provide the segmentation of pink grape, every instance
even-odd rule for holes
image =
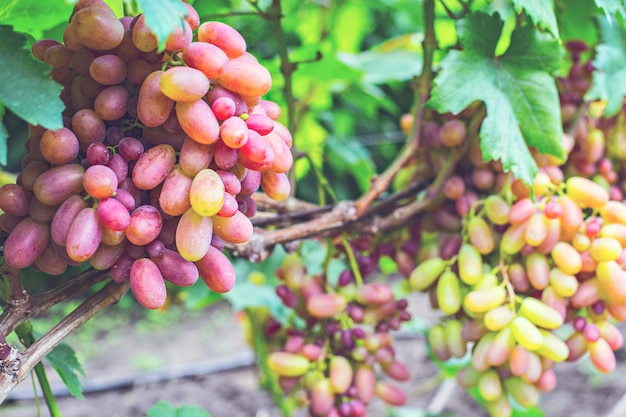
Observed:
[[[98,217],[95,209],[88,207],[80,211],[71,224],[67,234],[66,245],[67,254],[74,262],[83,262],[91,258],[100,245],[102,238],[103,228],[102,224],[98,221]]]
[[[130,225],[130,214],[128,209],[121,202],[114,198],[105,198],[98,203],[97,212],[99,221],[105,226],[115,231],[123,231]]]
[[[136,299],[144,308],[155,309],[162,307],[166,300],[167,295],[165,283],[162,275],[157,265],[151,260],[147,258],[141,258],[134,261],[130,269],[130,277],[131,289]]]
[[[148,205],[144,205],[136,208],[130,215],[130,222],[128,226],[125,230],[126,238],[132,243],[136,245],[145,245],[157,238],[161,230],[163,222],[162,218],[158,211],[155,207]]]
[[[22,269],[32,265],[35,261],[45,250],[49,240],[50,232],[47,224],[35,221],[27,217],[18,223],[7,238],[4,244],[4,258],[7,265],[12,268],[18,269]]]
[[[236,279],[236,275],[231,262],[223,253],[211,245],[206,254],[199,260],[195,262],[201,278],[210,289],[218,293],[224,293],[230,291],[234,286]]]

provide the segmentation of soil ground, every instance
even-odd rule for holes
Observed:
[[[228,305],[219,304],[198,313],[176,312],[171,319],[164,317],[154,321],[128,322],[128,315],[111,315],[108,331],[82,333],[81,329],[67,341],[75,347],[83,364],[86,376],[82,379],[86,388],[111,387],[101,391],[85,394],[84,401],[62,395],[57,398],[63,417],[143,417],[151,406],[160,400],[165,400],[176,406],[193,405],[203,407],[215,417],[281,417],[269,395],[259,388],[252,352],[244,340],[243,333]],[[606,376],[591,372],[590,364],[584,360],[577,364],[560,364],[556,368],[559,381],[557,390],[542,396],[540,405],[548,417],[624,417],[626,410],[618,402],[626,392],[624,351],[618,352],[618,370]],[[486,413],[469,395],[453,383],[432,384],[438,370],[428,359],[422,339],[400,339],[396,344],[399,358],[411,368],[413,379],[403,385],[410,398],[408,406],[415,409],[402,416],[421,417],[418,409],[434,407],[452,415],[462,417],[485,417]],[[17,400],[22,396],[32,395],[32,381],[26,379],[14,390],[11,397],[0,406],[0,417],[34,417],[38,415],[34,399]],[[385,417],[390,414],[382,404],[375,404],[370,413],[372,417]],[[63,388],[62,383],[52,370],[49,374],[53,387]],[[412,312],[433,320],[432,313],[425,310]],[[47,409],[42,405],[42,416],[49,416]],[[215,372],[219,367],[232,369]],[[426,304],[418,302],[413,306]]]

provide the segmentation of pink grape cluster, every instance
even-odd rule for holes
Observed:
[[[246,42],[238,31],[224,23],[212,21],[201,23],[195,8],[184,2],[188,14],[166,42],[164,53],[157,50],[157,38],[146,24],[143,15],[118,19],[102,0],[78,0],[61,42],[45,39],[32,44],[32,55],[50,65],[52,77],[63,85],[64,127],[55,131],[32,126],[17,183],[0,188],[1,228],[9,234],[4,245],[5,264],[19,270],[30,266],[50,274],[61,274],[69,266],[89,262],[94,269],[111,271],[113,281],[130,280],[132,290],[139,303],[152,310],[166,303],[166,281],[182,286],[193,285],[200,276],[214,292],[227,292],[235,283],[235,272],[223,251],[224,242],[246,243],[254,230],[250,218],[257,210],[252,196],[260,187],[271,199],[287,199],[291,190],[286,173],[292,165],[291,134],[277,119],[280,115],[278,104],[261,98],[271,87],[270,73],[246,50]]]
[[[401,323],[410,319],[406,300],[395,298],[388,284],[371,282],[359,285],[350,280],[333,287],[319,275],[309,276],[300,258],[290,254],[276,273],[281,281],[275,292],[286,307],[292,310],[295,316],[305,323],[305,327],[293,325],[283,327],[275,320],[269,319],[265,332],[270,344],[278,348],[267,357],[269,367],[278,377],[279,384],[285,393],[299,400],[301,405],[308,407],[310,416],[341,417],[367,417],[367,406],[377,397],[391,405],[400,406],[406,404],[407,396],[394,381],[402,382],[410,380],[408,368],[396,358],[391,331],[400,327]]]

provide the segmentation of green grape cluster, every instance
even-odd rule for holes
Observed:
[[[444,361],[452,357],[462,358],[470,351],[470,365],[458,374],[459,382],[466,387],[477,386],[489,412],[495,416],[508,416],[513,412],[509,397],[524,407],[535,405],[541,392],[547,392],[555,388],[557,382],[553,367],[555,363],[576,360],[587,352],[593,365],[601,372],[612,372],[616,363],[614,351],[622,346],[623,338],[612,322],[626,320],[626,204],[610,200],[608,192],[599,185],[584,177],[571,177],[559,186],[547,185],[535,198],[493,195],[477,202],[464,220],[461,245],[457,254],[447,260],[437,255],[418,264],[408,280],[414,290],[430,291],[433,302],[446,316],[429,331],[428,340],[435,356]],[[564,341],[553,332],[564,327],[570,330],[570,336]]]

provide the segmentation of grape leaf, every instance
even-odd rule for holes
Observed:
[[[593,3],[587,0],[564,0],[558,16],[560,32],[561,38],[564,42],[571,39],[582,40],[586,42],[590,45],[596,44],[598,36],[596,26],[592,17],[596,14],[597,8]]]
[[[177,408],[168,402],[161,400],[152,406],[147,413],[147,417],[211,417],[211,414],[202,408],[197,406],[184,405]]]
[[[0,165],[7,166],[7,155],[8,151],[7,146],[8,133],[4,125],[3,120],[5,109],[4,105],[0,102]]]
[[[66,386],[71,395],[82,400],[84,398],[82,392],[82,384],[79,378],[79,374],[84,376],[84,372],[80,363],[77,358],[73,349],[68,345],[64,343],[61,343],[50,352],[46,357],[46,358],[57,372]]]
[[[181,26],[185,15],[187,14],[187,10],[183,3],[179,0],[161,0],[157,2],[150,0],[138,0],[141,9],[145,17],[146,23],[157,37],[158,43],[158,49],[162,51],[168,38],[177,26]]]
[[[11,7],[10,11],[5,18],[1,19],[2,23],[13,27],[14,31],[31,34],[36,40],[42,37],[43,32],[56,26],[62,23],[67,23],[73,9],[73,2],[61,1],[21,0],[14,5],[9,4]],[[0,15],[3,15],[1,8]]]
[[[495,57],[494,52],[503,24],[497,15],[489,16],[483,13],[476,13],[459,22],[457,29],[464,49],[450,51],[441,64],[441,70],[435,79],[431,98],[427,104],[441,113],[449,112],[457,114],[476,100],[484,102],[487,113],[480,130],[482,152],[484,160],[501,160],[503,167],[527,184],[531,183],[538,169],[528,147],[534,147],[541,153],[562,157],[562,129],[559,108],[558,94],[554,80],[549,73],[559,66],[559,44],[549,35],[538,32],[528,25],[516,30],[512,36],[510,46],[504,55]]]
[[[626,32],[621,26],[604,18],[600,18],[599,21],[603,43],[596,47],[596,55],[593,62],[594,66],[597,70],[593,74],[593,83],[591,88],[587,93],[586,98],[591,100],[596,99],[606,100],[607,104],[605,111],[607,116],[610,117],[616,114],[621,110],[623,98],[626,94]]]
[[[554,0],[513,0],[513,2],[516,12],[519,13],[523,10],[527,13],[535,24],[551,33],[555,38],[559,38],[559,30],[554,9]]]
[[[5,106],[22,119],[34,125],[40,125],[49,129],[58,129],[62,127],[62,113],[64,105],[60,98],[61,86],[49,77],[49,66],[33,58],[29,51],[24,48],[27,38],[23,35],[17,33],[7,26],[0,26],[0,76],[0,100]]]
[[[622,17],[626,17],[626,1],[622,0],[595,0],[595,3],[598,7],[603,9],[608,20],[613,20],[613,16],[617,15],[619,13]]]

